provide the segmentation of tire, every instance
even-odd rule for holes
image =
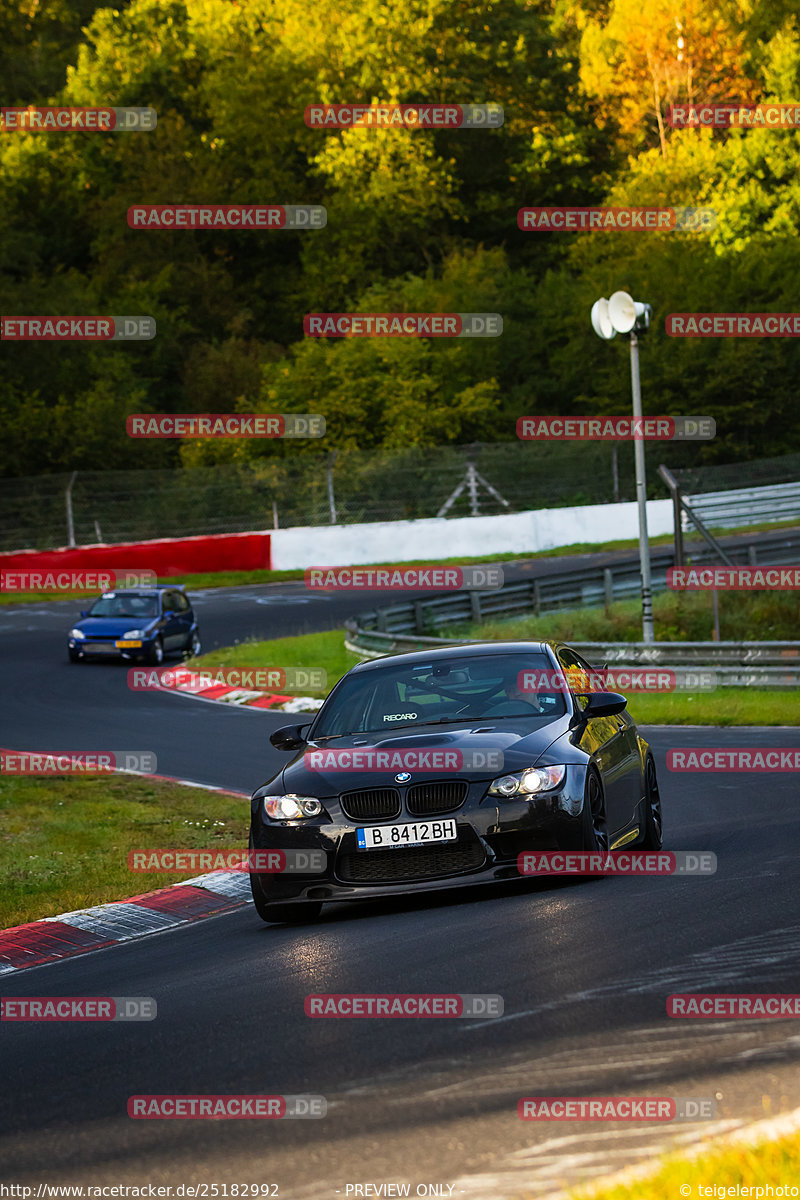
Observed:
[[[588,853],[597,852],[608,853],[608,837],[605,812],[605,800],[600,776],[594,771],[590,771],[587,776],[582,817],[582,851]],[[587,871],[581,875],[584,880],[596,880],[605,878],[604,871]]]
[[[74,663],[81,662],[83,659],[83,655],[78,651],[68,647],[69,662]]]
[[[160,665],[164,660],[164,650],[163,641],[159,635],[154,641],[152,646],[147,653],[144,660],[151,665]]]
[[[183,650],[183,657],[186,659],[199,656],[201,652],[201,642],[199,633],[196,629],[190,636],[189,640]]]
[[[663,841],[662,828],[662,811],[654,760],[648,755],[645,767],[644,829],[642,838],[638,845],[647,850],[661,850]]]
[[[299,924],[316,920],[320,915],[323,907],[322,902],[307,902],[288,904],[270,904],[266,900],[258,877],[251,874],[250,881],[254,904],[259,917],[268,924],[277,923]]]
[[[582,850],[587,852],[608,850],[608,836],[605,815],[605,803],[602,785],[599,777],[595,771],[589,771],[587,776],[582,817]]]

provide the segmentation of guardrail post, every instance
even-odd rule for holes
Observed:
[[[748,547],[748,561],[751,566],[757,566],[757,546],[751,542]]]
[[[533,595],[533,605],[535,614],[538,618],[540,614],[541,603],[540,586],[538,580],[534,580],[532,585]]]
[[[386,613],[382,608],[378,607],[376,610],[376,629],[381,632],[387,632],[387,626]]]
[[[664,464],[658,466],[658,472],[668,489],[672,500],[673,508],[674,540],[674,566],[683,566],[684,562],[682,519],[682,507],[680,487],[672,474]]]
[[[423,601],[418,600],[413,603],[414,619],[414,630],[416,634],[423,635],[425,626],[425,605]]]
[[[469,596],[470,601],[471,617],[473,622],[478,623],[482,622],[481,603],[480,594],[476,591],[470,591]]]
[[[613,584],[613,574],[612,569],[607,567],[603,572],[605,603],[606,610],[612,605],[614,597]]]

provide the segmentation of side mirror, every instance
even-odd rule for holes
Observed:
[[[587,704],[582,713],[584,719],[613,716],[622,712],[627,707],[627,699],[623,695],[613,692],[598,692],[589,694]]]
[[[288,725],[275,730],[270,736],[270,742],[276,749],[287,751],[298,749],[307,743],[301,732],[309,727],[300,725]]]
[[[81,618],[85,618],[89,616],[89,611],[87,610],[83,610],[79,613]]]

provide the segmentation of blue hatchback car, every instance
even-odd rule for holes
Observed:
[[[156,665],[162,662],[166,653],[179,652],[186,658],[199,654],[201,647],[200,635],[191,603],[182,586],[162,585],[154,588],[117,590],[104,593],[71,629],[68,641],[68,654],[71,662],[78,662],[90,657],[113,656],[129,660],[140,660]]]

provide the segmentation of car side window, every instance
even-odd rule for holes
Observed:
[[[566,675],[570,690],[579,708],[584,711],[588,703],[588,695],[584,692],[576,690],[582,686],[585,676],[589,669],[585,663],[572,651],[563,649],[558,651],[557,657]]]
[[[174,594],[169,592],[166,592],[163,597],[163,609],[164,613],[171,613],[175,611]]]
[[[189,611],[190,607],[190,604],[187,597],[183,593],[177,592],[174,594],[174,598],[176,611],[181,612]]]

